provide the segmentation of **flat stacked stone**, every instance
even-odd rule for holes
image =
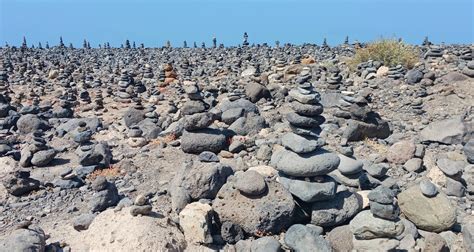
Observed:
[[[465,65],[467,66],[463,69],[462,73],[472,78],[474,78],[474,61],[470,61]]]
[[[81,103],[85,104],[89,104],[91,102],[91,98],[89,93],[86,89],[82,89],[79,94],[79,97],[81,101]]]
[[[167,84],[172,82],[176,80],[177,79],[177,75],[171,63],[168,63],[164,65],[163,68],[165,74],[165,78],[164,82]]]
[[[398,65],[394,67],[390,67],[388,73],[387,72],[387,77],[394,79],[399,79],[404,77],[406,71],[402,65]]]
[[[287,62],[286,57],[285,59],[283,55],[279,55],[277,59],[276,58],[275,63],[276,71],[281,72],[283,72],[285,69]]]
[[[466,48],[461,51],[461,55],[460,58],[467,61],[470,61],[474,59],[474,56],[473,49],[469,48]]]
[[[159,77],[158,78],[161,83],[164,83],[166,78],[166,74],[164,69],[160,69],[159,73]]]
[[[422,46],[428,47],[433,44],[429,41],[428,37],[425,37],[423,41]]]
[[[102,81],[100,79],[96,79],[91,83],[91,87],[96,88],[100,88],[102,85]]]
[[[295,56],[293,60],[293,64],[300,64],[301,62],[301,57],[302,59],[301,55],[296,55],[298,56]]]
[[[442,57],[443,53],[443,51],[441,47],[437,46],[431,46],[428,51],[424,54],[424,57],[425,59],[430,58],[438,58]]]
[[[68,94],[66,93],[59,98],[59,104],[60,108],[54,110],[53,112],[53,116],[59,118],[72,118],[74,113],[72,109],[72,102],[68,101]]]

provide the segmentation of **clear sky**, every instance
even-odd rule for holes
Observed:
[[[71,42],[77,47],[82,46],[83,39],[87,39],[94,47],[107,41],[114,46],[118,46],[128,38],[138,44],[143,42],[147,47],[162,46],[169,39],[174,46],[181,46],[186,39],[190,47],[194,41],[211,45],[213,36],[226,45],[236,45],[242,42],[243,31],[248,31],[250,43],[274,43],[277,39],[282,43],[300,44],[306,42],[320,44],[325,36],[330,44],[338,44],[343,42],[345,35],[349,36],[350,40],[368,41],[383,37],[402,37],[406,42],[419,44],[426,35],[434,42],[459,43],[472,44],[474,39],[474,0],[284,0],[128,0],[0,0],[0,44],[7,42],[12,45],[20,45],[25,35],[29,45],[49,41],[49,45],[56,45],[61,35],[66,45]]]

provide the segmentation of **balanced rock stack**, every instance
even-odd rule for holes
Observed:
[[[163,68],[165,75],[165,81],[164,79],[165,84],[171,83],[177,79],[177,75],[173,68],[172,64],[170,63],[168,63],[164,65]]]
[[[399,79],[404,77],[406,72],[403,66],[402,65],[398,65],[394,67],[390,67],[387,74],[387,77],[394,79]]]
[[[128,134],[127,134],[129,138],[128,140],[128,144],[132,147],[141,147],[147,144],[147,140],[143,137],[143,132],[137,125],[133,126],[128,130]]]
[[[0,64],[0,94],[4,95],[4,96],[8,95],[9,91],[8,80],[8,74],[5,68],[4,69],[4,64]]]
[[[336,195],[337,184],[327,174],[334,170],[338,167],[340,160],[337,154],[331,153],[321,148],[324,143],[318,136],[320,129],[319,125],[323,123],[324,119],[321,115],[323,108],[319,101],[319,94],[315,91],[310,83],[306,82],[288,92],[293,100],[290,105],[295,112],[291,112],[287,114],[287,118],[293,131],[285,134],[281,139],[284,149],[274,152],[271,158],[271,163],[279,172],[279,182],[295,196],[304,202],[310,204],[317,204],[323,201],[333,199]],[[317,225],[331,224],[316,219]]]
[[[354,248],[358,251],[364,251],[371,248],[375,244],[380,244],[378,249],[382,251],[391,251],[398,247],[400,243],[399,240],[405,229],[404,223],[399,217],[400,211],[395,201],[395,194],[388,187],[379,186],[368,194],[370,207],[370,211],[366,210],[358,213],[350,223],[350,229],[353,235],[353,242]],[[380,242],[382,240],[385,242]]]
[[[340,70],[337,68],[336,67],[329,69],[329,71],[330,75],[328,76],[326,81],[327,83],[327,88],[332,91],[337,90],[339,89],[342,83],[342,75],[340,75]]]
[[[472,78],[474,78],[474,61],[469,61],[466,66],[463,70],[462,73]]]
[[[21,152],[20,165],[23,167],[35,166],[40,167],[46,166],[53,160],[57,153],[54,149],[46,145],[46,140],[42,136],[42,131],[36,131],[33,133],[33,137],[29,144],[28,144],[22,148]]]
[[[118,90],[116,98],[119,101],[123,103],[130,103],[131,101],[133,89],[132,83],[133,81],[129,75],[128,74],[127,70],[122,70],[121,72],[120,79],[118,83]]]
[[[153,79],[154,75],[151,67],[149,64],[145,64],[145,66],[143,72],[143,81],[147,81]]]
[[[433,46],[424,54],[424,57],[425,59],[430,58],[439,58],[443,56],[443,51],[441,47],[437,46]]]
[[[203,97],[197,84],[197,83],[190,81],[185,81],[183,84],[183,88],[185,93],[188,99],[183,105],[181,108],[181,113],[184,115],[189,115],[206,111],[208,109],[208,105],[203,101]]]
[[[60,108],[54,110],[53,112],[53,116],[57,118],[72,118],[74,113],[74,111],[70,108],[72,107],[72,103],[69,101],[68,100],[68,94],[66,93],[60,97],[59,104]]]
[[[473,49],[469,48],[466,48],[461,51],[461,55],[460,58],[467,61],[470,61],[474,59],[474,56]]]
[[[290,90],[289,95],[293,100],[290,105],[294,112],[287,113],[286,118],[290,125],[290,127],[294,133],[307,136],[318,137],[321,130],[319,126],[325,121],[325,118],[320,115],[323,111],[323,107],[320,103],[320,94],[314,90],[314,88],[311,83],[307,81],[297,85],[299,86],[295,89]]]
[[[220,130],[208,128],[214,121],[214,114],[207,112],[209,106],[202,101],[203,98],[196,83],[192,82],[185,82],[185,86],[184,89],[189,99],[183,106],[181,110],[184,116],[184,131],[181,140],[181,147],[184,152],[198,154],[204,151],[208,151],[217,153],[226,148],[227,142],[226,137]]]
[[[389,124],[369,108],[368,104],[370,97],[370,93],[362,92],[354,97],[348,96],[342,96],[342,106],[338,108],[341,109],[333,115],[340,118],[348,119],[346,127],[343,132],[341,144],[345,145],[349,141],[358,141],[367,137],[370,138],[379,138],[383,139],[387,137],[391,134]]]
[[[94,104],[94,108],[96,111],[104,109],[104,103],[103,99],[102,92],[101,90],[97,90],[95,94]]]

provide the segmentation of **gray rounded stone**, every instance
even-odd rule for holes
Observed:
[[[326,201],[317,202],[313,203],[312,208],[311,219],[311,223],[318,226],[326,227],[330,227],[338,225],[350,219],[360,211],[362,207],[362,199],[357,195],[351,192],[347,191],[343,191],[337,193],[334,199]]]
[[[425,179],[420,182],[420,189],[423,195],[427,197],[434,197],[438,192],[438,191],[435,185],[430,181]]]
[[[321,177],[319,180],[321,181],[308,181],[296,179],[289,178],[281,175],[278,179],[281,184],[290,191],[293,195],[306,202],[313,202],[326,200],[334,198],[336,191],[337,186],[335,182],[331,178],[327,177]]]
[[[291,151],[286,150],[282,150],[273,154],[271,160],[272,165],[279,171],[287,175],[297,177],[311,177],[315,176],[324,175],[334,170],[338,167],[340,160],[337,154],[331,153],[323,149],[321,149],[308,153],[302,154],[298,154]]]
[[[284,240],[285,244],[293,250],[297,252],[312,251],[322,251],[320,252],[332,251],[332,249],[328,241],[327,241],[318,233],[316,229],[300,224],[294,224],[289,228],[285,234]]]
[[[246,195],[250,195],[254,196],[259,195],[265,192],[266,190],[266,183],[264,177],[257,172],[255,171],[250,170],[245,172],[239,173],[235,175],[236,179],[235,184],[235,188],[239,190],[242,193]]]
[[[294,152],[302,154],[303,153],[307,153],[311,152],[315,150],[322,145],[321,144],[321,143],[315,140],[309,140],[299,135],[290,132],[286,134],[281,138],[282,144],[283,146],[293,151]]]
[[[363,166],[363,162],[340,154],[338,154],[340,161],[339,165],[337,169],[344,175],[349,175],[358,173],[362,170]]]
[[[32,165],[40,167],[48,165],[54,158],[56,156],[56,152],[54,149],[50,149],[48,150],[44,150],[36,152],[33,156],[31,160],[31,163]]]
[[[389,238],[394,238],[399,235],[404,231],[404,225],[401,220],[395,221],[387,220],[380,218],[375,217],[370,211],[362,211],[353,218],[350,223],[350,227],[352,232],[357,239],[362,239]]]

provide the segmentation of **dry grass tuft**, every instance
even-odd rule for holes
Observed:
[[[368,147],[372,150],[380,154],[386,154],[388,151],[388,147],[384,145],[379,143],[375,140],[369,138],[365,138],[367,139],[364,139],[364,145]]]
[[[87,179],[91,181],[95,180],[97,177],[102,176],[106,177],[107,178],[114,177],[118,177],[120,174],[120,170],[119,168],[112,165],[111,164],[108,168],[100,169],[96,170],[87,176]]]
[[[162,137],[160,137],[151,141],[150,144],[153,145],[158,145],[162,143],[169,143],[178,139],[177,135],[173,133],[172,133]]]
[[[380,40],[373,42],[369,44],[364,48],[357,49],[354,57],[347,62],[351,69],[356,69],[358,64],[371,60],[382,62],[385,66],[392,67],[398,65],[402,65],[406,68],[411,70],[419,60],[419,53],[417,49],[412,46],[399,41],[395,39],[380,39]]]

